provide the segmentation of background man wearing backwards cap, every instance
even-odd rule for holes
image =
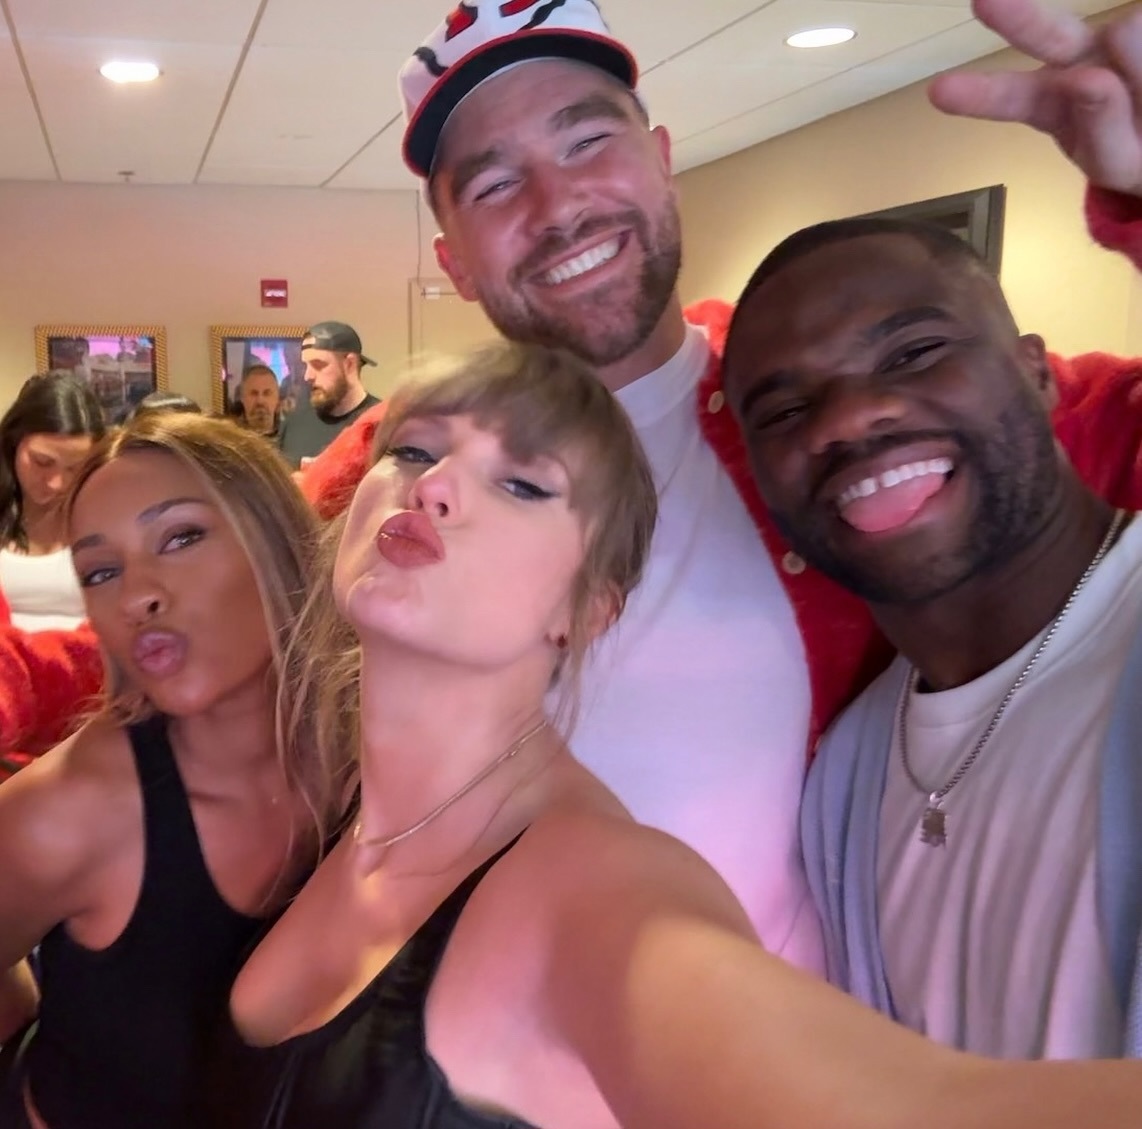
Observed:
[[[352,327],[341,322],[327,321],[312,325],[303,339],[301,357],[306,366],[304,378],[310,389],[308,405],[301,404],[282,421],[279,440],[280,446],[287,459],[296,467],[319,454],[342,432],[380,401],[362,386],[361,367],[376,364],[363,354],[360,337]]]
[[[721,392],[721,352],[731,307],[715,300],[683,312],[675,289],[680,260],[680,235],[667,132],[650,126],[634,92],[637,68],[628,50],[612,38],[591,0],[484,2],[458,6],[403,69],[400,82],[407,109],[406,162],[427,185],[439,225],[438,259],[463,297],[478,301],[506,337],[564,345],[590,361],[626,407],[648,451],[660,489],[661,520],[645,582],[629,606],[619,632],[586,671],[582,719],[572,741],[577,755],[621,796],[638,819],[676,834],[704,855],[734,888],[768,948],[805,967],[820,968],[818,925],[808,901],[796,838],[805,756],[823,726],[885,660],[887,654],[864,607],[788,551],[750,480],[740,434]],[[1129,95],[1141,106],[1142,46],[1124,37],[1121,64],[1089,49],[1089,32],[1071,16],[1046,16],[1029,0],[976,0],[975,11],[1015,45],[1053,64],[1038,72],[1004,77],[954,76],[935,89],[945,109],[1032,123],[1066,140],[1095,185],[1118,186],[1090,156],[1137,134]],[[1058,429],[1081,474],[1111,494],[1142,474],[1135,428],[1128,443],[1100,444],[1097,437],[1136,413],[1123,383],[1081,387],[1061,372]],[[303,475],[303,488],[327,516],[344,506],[362,473],[376,417],[370,412]],[[1094,186],[1088,203],[1092,230],[1107,245],[1142,244],[1142,203]],[[1084,83],[1091,73],[1114,95],[1095,111]]]

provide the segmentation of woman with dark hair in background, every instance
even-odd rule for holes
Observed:
[[[10,609],[12,625],[28,630],[76,627],[83,618],[83,601],[65,540],[62,502],[77,470],[106,429],[102,411],[88,383],[70,373],[55,371],[32,376],[26,381],[16,399],[0,421],[0,588]]]

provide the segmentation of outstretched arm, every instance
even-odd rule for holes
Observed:
[[[610,845],[606,873],[549,855],[542,870],[556,899],[547,977],[539,1007],[548,1030],[555,1031],[591,1073],[619,1123],[628,1129],[689,1129],[702,1124],[727,1129],[784,1129],[790,1125],[827,1129],[964,1129],[1137,1129],[1142,1108],[1142,1063],[999,1063],[968,1056],[930,1042],[765,952],[750,935],[748,923],[719,878],[688,849],[634,828],[643,842]],[[589,857],[589,852],[563,851],[569,861]]]

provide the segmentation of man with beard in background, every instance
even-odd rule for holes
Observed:
[[[365,389],[361,380],[361,368],[376,363],[363,354],[360,336],[350,325],[327,320],[312,326],[302,340],[302,359],[306,366],[304,378],[310,390],[308,405],[301,404],[282,421],[279,441],[281,450],[294,467],[303,466],[327,447],[334,438],[380,401]]]

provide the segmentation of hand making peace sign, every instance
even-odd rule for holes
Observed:
[[[977,18],[1016,48],[1044,64],[1036,70],[989,73],[961,71],[945,74],[932,81],[929,92],[933,104],[947,113],[1001,121],[1022,122],[1049,135],[1094,185],[1142,197],[1142,3],[1095,30],[1070,13],[1050,11],[1034,0],[973,0],[972,9]]]

